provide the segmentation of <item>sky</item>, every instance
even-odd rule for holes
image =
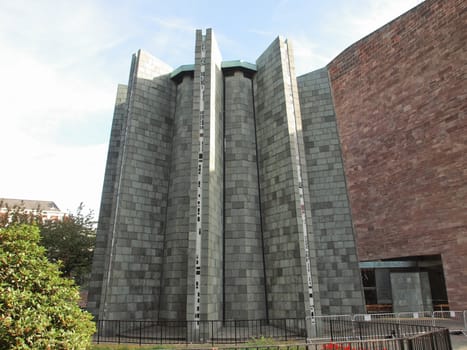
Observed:
[[[127,84],[132,53],[141,48],[175,68],[183,64],[193,64],[195,29],[213,28],[224,60],[244,60],[253,63],[279,34],[292,42],[295,55],[296,73],[300,75],[323,67],[347,47],[418,4],[420,0],[251,0],[224,1],[220,0],[101,0],[0,0],[0,140],[2,147],[0,159],[0,198],[47,200],[53,201],[64,211],[75,212],[80,203],[84,203],[86,209],[98,214],[117,84]]]

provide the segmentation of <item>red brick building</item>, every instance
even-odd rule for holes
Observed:
[[[341,144],[360,261],[376,261],[390,259],[411,261],[438,260],[442,266],[450,310],[467,310],[467,74],[467,2],[463,0],[428,0],[347,48],[328,65]]]

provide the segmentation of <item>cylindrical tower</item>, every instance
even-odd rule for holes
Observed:
[[[168,195],[167,222],[165,234],[164,257],[164,262],[162,276],[160,306],[160,319],[167,320],[180,320],[186,317],[186,297],[187,289],[186,282],[187,276],[188,234],[189,230],[190,182],[192,150],[192,124],[193,118],[192,114],[193,94],[193,70],[183,72],[175,78],[177,83],[174,120],[172,159],[170,169],[170,179]]]
[[[224,83],[225,91],[225,146],[224,160],[225,164],[224,193],[224,238],[225,242],[224,263],[224,319],[265,319],[267,315],[266,306],[261,221],[260,199],[257,162],[253,91],[251,77],[251,73],[244,72],[239,69],[224,71],[225,77]]]

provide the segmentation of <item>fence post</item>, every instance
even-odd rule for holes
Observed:
[[[140,321],[139,324],[140,324],[139,331],[139,344],[141,347],[142,341],[142,321]]]
[[[237,331],[236,324],[236,320],[234,320],[234,333],[235,341],[235,345],[237,345]]]
[[[285,337],[286,342],[287,340],[287,321],[288,320],[284,319],[284,325]]]
[[[211,320],[211,343],[213,347],[214,345],[214,325],[213,327],[214,323],[214,320]]]
[[[413,338],[408,338],[407,340],[407,344],[408,346],[406,350],[413,350]]]
[[[119,320],[118,323],[118,344],[120,344],[121,327],[121,320]]]
[[[437,349],[435,338],[435,333],[434,335],[433,330],[430,335],[431,349],[435,350],[436,349]]]
[[[160,344],[162,344],[163,332],[163,323],[160,321],[158,321],[158,324],[160,328]]]
[[[333,332],[332,319],[329,320],[330,324],[330,331],[331,341],[333,341]]]
[[[99,345],[100,341],[100,337],[101,321],[99,320],[95,323],[97,323],[97,342]]]

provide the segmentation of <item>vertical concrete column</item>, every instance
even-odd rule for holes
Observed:
[[[292,56],[288,49],[287,44],[283,39],[277,38],[257,60],[257,73],[255,77],[255,103],[257,122],[257,138],[259,155],[261,202],[263,224],[268,302],[271,318],[293,318],[306,316],[306,310],[310,310],[314,303],[311,290],[316,281],[316,274],[312,271],[313,266],[307,263],[310,252],[308,236],[310,229],[311,216],[301,191],[308,187],[306,174],[303,173],[303,167],[306,162],[302,154],[303,144],[297,131],[300,127],[300,118]]]
[[[128,109],[127,97],[128,89],[126,85],[119,85],[117,91],[113,120],[111,129],[110,142],[107,157],[99,216],[99,220],[98,231],[96,237],[96,245],[94,251],[92,270],[88,294],[88,310],[93,314],[95,318],[99,318],[99,309],[106,257],[106,250],[109,234],[112,224],[111,216],[115,206],[116,186],[118,180],[119,158],[121,161],[121,152],[123,144],[123,128],[125,127]]]
[[[173,70],[167,65],[140,50],[136,56],[129,85],[127,121],[121,137],[123,144],[115,192],[115,207],[111,216],[112,223],[107,236],[106,258],[100,302],[99,319],[154,319],[157,315],[159,302],[163,249],[163,236],[165,221],[170,160],[172,145],[171,139],[172,131],[172,94],[173,84],[167,74]]]
[[[303,138],[303,130],[297,82],[295,74],[295,68],[292,45],[288,40],[285,40],[281,46],[282,56],[284,57],[282,61],[284,76],[287,111],[287,116],[289,123],[289,132],[291,139],[292,160],[296,169],[296,177],[294,185],[296,189],[295,194],[295,200],[297,207],[300,237],[299,241],[302,264],[302,280],[304,288],[304,308],[306,311],[306,317],[313,322],[317,310],[320,310],[316,295],[319,288],[317,276],[318,276],[315,240],[315,236],[313,231],[312,220],[309,197],[309,184]]]
[[[237,71],[225,77],[225,178],[224,187],[225,222],[224,233],[225,237],[224,268],[225,319],[237,319],[241,320],[256,319],[266,319],[266,307],[261,224],[256,147],[255,122],[252,83],[251,77],[244,76],[243,71]]]
[[[192,167],[191,178],[192,190],[190,194],[190,216],[189,247],[187,266],[187,320],[213,320],[222,318],[222,261],[223,257],[222,242],[223,202],[222,203],[223,180],[223,91],[221,65],[221,56],[211,29],[208,29],[204,35],[200,29],[196,33],[195,62],[193,93]]]
[[[362,313],[365,305],[352,223],[349,203],[334,109],[327,69],[324,68],[297,78],[298,82],[307,165],[306,171],[309,177],[310,191],[308,198],[311,204],[315,250],[317,262],[319,291],[316,296],[320,303],[322,313],[329,315]]]
[[[178,84],[176,90],[176,98],[174,118],[172,158],[170,169],[170,180],[167,207],[167,222],[165,234],[164,255],[164,262],[162,278],[162,286],[160,304],[160,318],[166,320],[182,320],[186,317],[187,271],[188,241],[190,206],[191,179],[192,157],[193,89],[193,76],[188,71]]]
[[[209,112],[210,118],[206,121],[209,128],[209,176],[208,199],[206,204],[210,207],[204,212],[208,215],[209,229],[209,235],[203,242],[203,255],[206,259],[207,263],[206,278],[203,285],[207,289],[205,308],[206,319],[211,320],[215,320],[222,319],[222,284],[223,236],[223,147],[224,137],[223,132],[224,128],[223,103],[223,78],[221,68],[222,58],[215,38],[212,29],[207,29],[206,34],[207,45],[210,50],[209,64],[210,70],[209,75],[210,83],[206,90],[209,95]]]

